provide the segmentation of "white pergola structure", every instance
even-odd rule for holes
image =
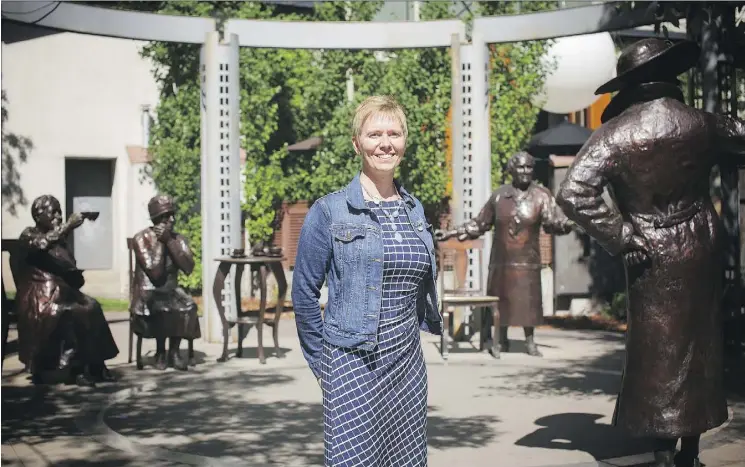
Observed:
[[[229,19],[219,31],[215,19],[173,16],[123,11],[58,2],[39,7],[37,2],[2,2],[3,19],[78,33],[141,40],[202,44],[201,63],[202,102],[201,151],[202,170],[201,189],[202,224],[203,296],[207,341],[219,341],[222,336],[222,326],[211,290],[217,267],[215,258],[226,255],[241,244],[239,137],[239,47],[326,49],[368,49],[373,50],[442,47],[450,47],[453,52],[452,110],[453,120],[453,222],[460,223],[476,215],[491,193],[491,167],[489,125],[488,44],[543,39],[630,28],[655,22],[652,12],[619,13],[614,4],[609,3],[555,11],[512,16],[479,18],[474,21],[470,44],[466,42],[465,24],[459,20],[407,22],[297,22]],[[224,288],[222,300],[228,315],[236,313],[231,277]],[[470,256],[468,279],[478,284],[488,265],[476,264],[476,256]],[[485,245],[488,250],[491,238],[487,236]]]

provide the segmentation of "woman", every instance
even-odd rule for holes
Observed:
[[[299,337],[304,355],[323,390],[325,465],[330,466],[425,466],[427,462],[426,428],[427,376],[419,336],[420,329],[436,334],[441,332],[441,316],[438,311],[435,286],[436,270],[431,226],[426,222],[422,205],[394,179],[394,172],[403,158],[408,133],[405,114],[401,106],[390,96],[373,96],[360,103],[353,119],[352,145],[362,161],[362,171],[343,189],[320,198],[312,205],[302,228],[293,278],[292,297]],[[319,305],[320,289],[326,279],[329,292],[329,300],[323,317]]]

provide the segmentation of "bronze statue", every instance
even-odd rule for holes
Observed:
[[[17,303],[19,340],[19,359],[25,364],[32,375],[33,382],[43,382],[42,372],[56,367],[60,369],[82,365],[82,371],[76,375],[76,382],[81,385],[94,385],[96,381],[111,381],[113,377],[104,362],[118,355],[118,349],[100,305],[96,300],[80,291],[85,282],[82,271],[77,268],[75,259],[67,243],[67,237],[75,229],[82,225],[85,219],[95,220],[98,213],[73,213],[66,222],[62,222],[62,215],[59,201],[52,195],[43,195],[33,201],[31,209],[36,226],[25,228],[20,237],[21,247],[26,251],[26,267],[18,287]]]
[[[157,195],[148,202],[148,209],[153,225],[137,233],[133,238],[136,261],[133,286],[132,321],[134,332],[143,338],[156,338],[156,368],[164,370],[170,365],[178,370],[187,371],[189,362],[182,360],[179,350],[181,339],[198,339],[201,335],[196,303],[178,284],[178,275],[180,271],[188,275],[193,271],[194,265],[193,253],[184,237],[174,231],[175,210],[172,198],[166,195]],[[166,337],[170,341],[167,355],[165,345]]]
[[[686,41],[673,46],[659,39],[644,39],[624,49],[617,62],[617,77],[600,87],[596,93],[618,92],[602,115],[603,126],[596,131],[579,152],[556,196],[563,211],[611,254],[623,254],[627,277],[628,326],[624,375],[613,422],[636,435],[657,438],[656,466],[698,466],[698,435],[723,423],[728,418],[723,382],[723,352],[721,316],[723,254],[720,239],[721,226],[708,192],[711,168],[727,159],[745,161],[745,121],[699,111],[686,105],[676,76],[693,66],[700,55],[697,45]],[[614,205],[606,204],[601,195],[606,186],[614,197]],[[683,437],[681,453],[675,454],[677,439]]]
[[[568,234],[573,225],[555,204],[554,198],[548,189],[533,182],[534,158],[526,152],[519,152],[510,158],[507,168],[512,177],[512,183],[501,186],[494,192],[477,217],[452,230],[435,232],[436,240],[442,241],[455,236],[461,241],[479,237],[494,227],[494,235],[487,284],[487,294],[500,297],[500,352],[509,352],[508,326],[522,326],[525,332],[528,355],[541,356],[534,339],[534,327],[542,323],[543,315],[540,271],[541,267],[539,240],[541,225],[550,234]]]

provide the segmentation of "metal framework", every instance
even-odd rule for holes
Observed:
[[[702,50],[701,62],[698,70],[693,73],[689,92],[692,104],[707,111],[737,117],[739,106],[736,61],[738,31],[735,23],[736,5],[722,3],[708,6],[699,30],[688,30],[690,38],[701,42]],[[742,199],[740,183],[745,167],[721,164],[719,172],[720,178],[721,209],[720,216],[726,233],[724,237],[725,259],[723,274],[724,283],[723,316],[725,323],[725,347],[729,356],[728,363],[733,369],[740,368],[745,356],[745,300],[741,252],[743,240],[741,231]],[[699,88],[702,96],[696,95]]]

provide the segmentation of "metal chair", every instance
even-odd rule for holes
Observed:
[[[444,270],[439,273],[440,301],[442,305],[443,325],[440,348],[442,359],[447,360],[449,352],[449,329],[451,316],[454,308],[458,306],[478,306],[482,309],[479,351],[485,350],[486,337],[488,329],[487,311],[491,309],[492,325],[492,340],[491,353],[494,358],[500,358],[500,352],[498,335],[499,325],[499,297],[487,295],[485,285],[486,281],[483,277],[479,288],[469,288],[465,286],[468,261],[468,250],[476,250],[479,257],[479,264],[483,264],[483,240],[480,239],[461,241],[454,238],[438,243],[438,254],[440,267],[443,268],[446,251],[455,251],[454,260],[455,289],[446,289],[444,285]]]

